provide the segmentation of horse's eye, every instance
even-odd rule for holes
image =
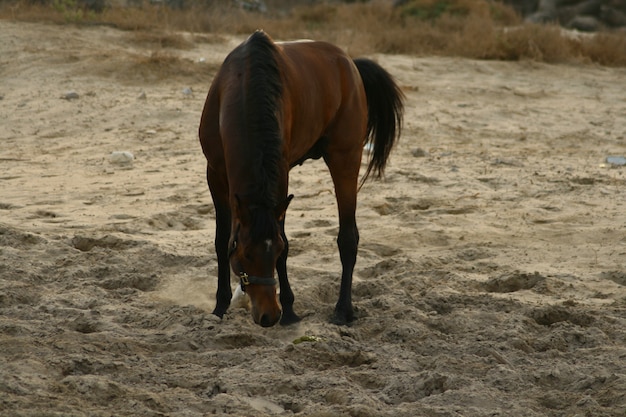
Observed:
[[[229,258],[233,254],[237,247],[237,241],[235,240],[234,239],[230,245],[230,249],[229,247],[228,252]]]

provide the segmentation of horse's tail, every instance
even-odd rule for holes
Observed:
[[[373,171],[377,179],[382,176],[390,153],[399,135],[402,127],[404,94],[391,75],[377,63],[369,59],[361,58],[353,60],[359,72],[366,92],[368,113],[367,134],[365,141],[365,145],[372,148],[371,158],[364,176],[361,181],[361,186]]]

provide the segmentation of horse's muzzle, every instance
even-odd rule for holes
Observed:
[[[253,307],[252,312],[253,318],[255,323],[263,327],[272,327],[280,320],[282,313],[280,309],[272,311],[262,312],[257,309]]]
[[[265,314],[261,316],[261,317],[258,324],[259,324],[263,327],[271,327],[277,323],[280,320],[281,314],[273,318],[269,315]]]

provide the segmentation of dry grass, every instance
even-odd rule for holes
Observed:
[[[96,68],[103,77],[113,77],[119,82],[134,85],[149,85],[162,80],[173,80],[177,79],[185,83],[191,82],[205,85],[209,83],[219,67],[218,63],[198,63],[164,50],[153,51],[148,55],[130,54],[126,56],[117,56],[99,62]]]
[[[170,53],[157,51],[145,57],[137,57],[130,62],[128,74],[133,74],[140,79],[147,81],[157,81],[165,79],[172,79],[177,77],[185,79],[193,78],[200,79],[204,78],[210,72],[215,72],[207,69],[206,65],[201,65],[179,57]]]
[[[184,31],[196,33],[199,40],[212,34],[228,33],[245,34],[262,27],[276,39],[295,39],[302,38],[321,39],[340,44],[353,55],[376,53],[400,53],[422,55],[461,56],[470,58],[509,60],[529,59],[551,63],[568,62],[588,62],[612,66],[626,66],[626,33],[608,32],[590,36],[572,36],[555,26],[522,24],[521,19],[509,8],[498,2],[483,0],[414,0],[394,9],[385,1],[342,3],[322,3],[312,6],[286,6],[289,2],[274,1],[281,11],[273,14],[249,12],[233,7],[230,2],[214,1],[178,10],[152,5],[110,8],[96,14],[71,5],[77,0],[64,0],[64,7],[29,4],[24,0],[0,4],[0,18],[19,20],[82,24],[106,24],[137,32],[137,41],[172,48],[190,48],[189,41],[167,34],[176,31]]]
[[[158,50],[167,48],[183,50],[192,49],[194,45],[193,41],[189,40],[181,34],[150,30],[151,31],[135,31],[132,37],[128,38],[137,44],[146,46]]]

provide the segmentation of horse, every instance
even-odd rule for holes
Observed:
[[[264,328],[276,324],[287,325],[301,321],[293,309],[294,297],[287,274],[288,241],[285,232],[285,215],[293,194],[288,194],[289,169],[307,160],[324,158],[334,185],[339,221],[337,241],[342,268],[340,291],[331,321],[342,326],[350,323],[355,319],[352,301],[352,277],[357,255],[359,236],[355,216],[358,191],[370,175],[382,176],[390,153],[400,134],[403,116],[404,95],[392,76],[378,64],[367,58],[352,59],[336,45],[319,41],[275,42],[263,31],[256,31],[227,56],[211,83],[202,113],[199,128],[200,145],[207,162],[206,175],[215,210],[215,248],[218,264],[218,281],[214,314],[222,319],[231,302],[230,270],[238,277],[241,289],[250,296],[252,319]],[[372,147],[371,158],[361,181],[358,180],[364,146]],[[281,292],[277,296],[275,272]]]

